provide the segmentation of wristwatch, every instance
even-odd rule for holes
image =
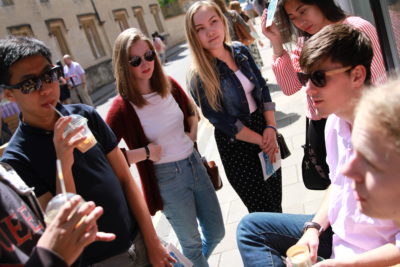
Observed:
[[[305,222],[304,226],[303,227],[303,233],[305,233],[307,229],[312,228],[317,229],[318,233],[319,234],[320,234],[324,231],[323,227],[319,224],[315,222]]]

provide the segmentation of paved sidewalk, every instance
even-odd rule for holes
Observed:
[[[284,212],[293,213],[314,213],[321,203],[324,193],[323,191],[311,191],[306,189],[302,183],[301,168],[301,161],[303,154],[301,146],[305,141],[305,121],[306,99],[304,92],[299,92],[291,96],[285,96],[276,85],[275,78],[271,68],[272,50],[267,39],[263,38],[264,47],[260,49],[264,62],[265,66],[262,70],[264,77],[268,78],[272,97],[277,107],[276,118],[279,130],[284,136],[292,155],[286,159],[282,161],[283,193],[283,208]],[[222,210],[226,231],[226,236],[216,248],[209,260],[210,267],[238,267],[243,266],[236,242],[236,229],[239,222],[242,217],[247,214],[247,210],[237,195],[228,182],[224,173],[213,135],[213,128],[207,120],[201,120],[198,136],[200,153],[210,160],[215,160],[219,167],[224,186],[217,194]],[[157,230],[162,237],[170,242],[177,243],[176,237],[163,216],[159,214],[158,222],[156,226]]]

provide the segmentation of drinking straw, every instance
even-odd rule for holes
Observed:
[[[56,160],[57,172],[60,184],[62,194],[63,194],[65,198],[65,203],[67,200],[67,194],[65,186],[63,174],[61,164],[61,160],[58,159]]]
[[[55,108],[56,107],[50,104],[48,104],[50,107],[54,109],[54,111],[55,111],[61,116],[59,117],[64,117],[64,115],[59,111]]]

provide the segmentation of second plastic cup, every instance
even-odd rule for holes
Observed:
[[[286,253],[287,255],[286,262],[287,266],[294,267],[310,267],[313,265],[312,264],[309,252],[308,247],[303,245],[294,245],[288,249]]]
[[[93,135],[90,129],[87,124],[87,120],[85,117],[75,114],[69,116],[73,117],[71,121],[65,129],[64,133],[63,134],[64,138],[72,131],[77,128],[83,125],[84,127],[82,131],[81,131],[71,138],[71,142],[85,135],[86,139],[77,146],[78,150],[84,153],[94,146],[97,142],[96,138]]]
[[[48,225],[52,222],[60,210],[61,208],[66,202],[68,200],[77,194],[69,193],[65,194],[67,195],[62,194],[58,194],[51,199],[47,205],[45,213],[45,223]],[[77,208],[78,208],[83,204],[86,202],[82,199],[78,205]]]

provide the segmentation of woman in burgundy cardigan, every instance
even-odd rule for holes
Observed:
[[[126,30],[119,35],[115,43],[113,55],[114,73],[119,94],[113,102],[106,120],[119,140],[123,138],[129,148],[125,153],[128,164],[136,163],[138,168],[146,200],[151,214],[154,215],[156,211],[162,210],[171,224],[180,242],[184,255],[190,259],[195,266],[208,266],[207,259],[224,235],[224,227],[221,211],[215,191],[204,166],[198,153],[194,148],[194,143],[196,139],[198,120],[192,103],[176,81],[166,76],[163,70],[159,59],[150,40],[137,29],[132,28]],[[202,238],[199,234],[197,221],[199,221],[202,231]]]

